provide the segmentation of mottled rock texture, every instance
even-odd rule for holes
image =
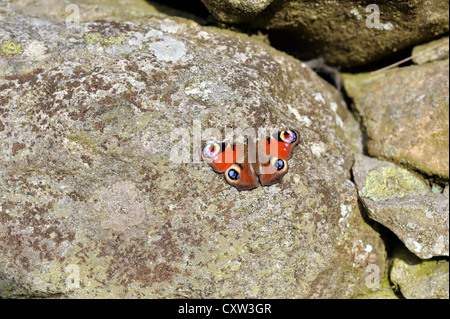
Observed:
[[[213,15],[219,20],[231,23],[239,22],[244,23],[252,27],[264,29],[271,33],[272,43],[308,59],[323,56],[326,62],[331,64],[349,67],[370,63],[405,48],[431,40],[449,30],[449,6],[448,1],[441,0],[425,1],[366,1],[344,0],[318,1],[284,0],[262,1],[240,0],[202,0]]]
[[[434,194],[428,185],[420,176],[386,161],[359,155],[356,160],[352,172],[358,189],[358,193],[367,210],[369,217],[393,231],[404,243],[409,250],[421,258],[430,258],[434,256],[449,256],[449,201],[448,194]]]
[[[412,61],[416,64],[422,64],[433,61],[447,59],[449,58],[449,37],[443,37],[443,38],[420,45],[416,46],[412,51]]]
[[[358,207],[356,190],[349,178],[353,151],[358,151],[358,125],[335,90],[299,61],[245,36],[212,28],[202,27],[192,21],[155,14],[136,16],[128,22],[94,21],[84,15],[81,25],[66,25],[65,20],[34,17],[24,14],[5,12],[0,19],[0,40],[17,49],[0,52],[0,259],[0,297],[23,296],[102,297],[277,298],[351,297],[366,292],[366,266],[374,263],[384,275],[386,259],[383,243],[378,234],[364,222]],[[301,132],[301,141],[289,163],[290,169],[281,184],[240,193],[229,185],[205,163],[195,161],[199,151],[193,137],[202,133],[201,128],[217,128],[221,134],[225,128],[291,127]],[[179,149],[188,163],[176,162]],[[87,12],[106,14],[102,7]],[[131,14],[124,9],[120,16]]]
[[[222,21],[237,23],[246,21],[260,13],[269,5],[274,1],[272,0],[218,0],[202,0],[202,1],[211,13],[218,19]]]
[[[394,292],[391,288],[384,288],[386,289],[379,290],[365,294],[365,295],[356,296],[354,299],[399,299],[399,298]]]
[[[394,253],[391,264],[390,279],[396,285],[403,296],[408,299],[449,299],[449,264],[448,260],[421,260],[407,250],[403,247],[398,247]]]
[[[367,73],[352,75],[348,74],[344,75],[344,86],[348,95],[352,98],[355,110],[367,135],[367,148],[370,155],[391,160],[410,168],[448,183],[449,173],[449,59],[394,69],[376,74]]]

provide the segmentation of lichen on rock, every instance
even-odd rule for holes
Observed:
[[[449,264],[448,260],[421,260],[407,250],[403,247],[398,247],[394,252],[391,264],[390,279],[398,288],[403,296],[408,299],[449,299]]]
[[[294,53],[304,59],[311,59],[322,56],[327,63],[347,68],[371,63],[415,44],[419,44],[433,39],[438,35],[447,33],[449,29],[448,2],[440,0],[426,1],[381,2],[373,3],[350,0],[333,0],[324,2],[291,0],[273,0],[269,1],[245,0],[201,0],[215,18],[228,23],[242,23],[253,28],[261,29],[269,33],[272,44]]]
[[[289,298],[350,297],[366,292],[365,270],[369,264],[378,265],[381,275],[386,274],[386,254],[381,236],[365,223],[359,210],[355,188],[351,181],[350,168],[361,137],[356,123],[339,93],[299,61],[245,35],[202,26],[189,20],[156,14],[126,22],[95,21],[83,22],[80,31],[50,17],[33,17],[19,12],[2,18],[0,26],[25,43],[40,44],[48,58],[37,60],[37,55],[25,56],[13,66],[4,60],[0,61],[1,140],[0,221],[1,284],[1,297],[36,296],[57,296],[71,298],[245,298]],[[289,172],[280,184],[240,193],[227,184],[204,163],[196,162],[192,151],[188,163],[171,162],[172,146],[178,142],[175,129],[185,129],[189,151],[195,130],[194,121],[198,121],[202,128],[217,128],[220,133],[227,128],[291,127],[300,131],[302,140],[289,163]],[[86,41],[85,33],[96,34],[95,41]]]
[[[356,157],[355,163],[352,170],[360,198],[367,210],[368,216],[394,232],[404,243],[409,250],[421,258],[426,259],[436,256],[449,256],[449,229],[448,225],[449,219],[449,200],[448,195],[441,193],[433,193],[423,178],[411,172],[392,163],[360,155]]]
[[[3,40],[3,41],[0,47],[1,52],[7,56],[14,55],[19,55],[23,53],[23,50],[20,43],[13,42],[13,41],[9,39],[7,40]]]
[[[347,74],[343,76],[345,90],[353,101],[353,106],[367,135],[367,145],[368,153],[372,156],[392,160],[413,170],[417,170],[426,175],[435,177],[445,184],[449,177],[449,95],[448,91],[449,83],[449,60],[445,59],[424,64],[419,66],[415,65],[390,70],[377,74],[366,73],[360,74]]]

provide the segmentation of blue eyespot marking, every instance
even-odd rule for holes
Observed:
[[[228,176],[231,178],[229,179],[236,180],[239,178],[239,174],[236,170],[232,169],[230,171],[229,169]]]
[[[282,169],[283,169],[284,165],[284,161],[280,159],[278,159],[275,165],[275,169],[278,171]]]

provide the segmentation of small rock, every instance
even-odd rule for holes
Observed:
[[[201,0],[210,12],[219,20],[231,23],[237,23],[245,21],[255,16],[264,10],[274,0],[238,0],[240,1],[232,0]]]
[[[391,281],[398,287],[402,295],[408,299],[449,299],[449,262],[446,260],[421,260],[407,250],[403,247],[399,247],[394,251],[391,268],[390,277]]]
[[[365,73],[353,75],[347,74],[343,75],[345,91],[353,100],[355,110],[367,134],[367,148],[370,155],[379,158],[386,158],[429,175],[445,180],[449,180],[449,59],[427,63],[419,66],[415,65],[391,70],[378,74]]]
[[[360,155],[356,159],[353,169],[353,173],[360,198],[366,207],[369,217],[393,231],[405,244],[407,248],[421,258],[426,259],[435,256],[449,256],[449,250],[449,198],[444,194],[433,194],[423,179],[405,169],[398,167],[392,163]]]
[[[394,198],[401,198],[409,195],[426,194],[430,194],[430,188],[423,178],[418,175],[400,167],[390,162],[358,154],[355,157],[355,162],[352,169],[356,185],[358,189],[359,196],[373,201],[378,202]]]
[[[413,58],[412,61],[416,64],[422,64],[433,61],[447,59],[449,56],[449,37],[445,37],[422,45],[414,46],[412,53]]]

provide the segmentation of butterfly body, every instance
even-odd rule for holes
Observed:
[[[272,185],[276,183],[280,183],[283,177],[288,172],[288,166],[287,161],[291,158],[293,149],[299,142],[299,133],[294,130],[289,131],[280,131],[272,136],[261,142],[256,142],[249,138],[246,145],[235,145],[223,143],[210,143],[203,145],[201,151],[202,159],[210,164],[216,173],[224,174],[226,182],[235,187],[240,191],[254,189],[260,184],[264,186]]]

